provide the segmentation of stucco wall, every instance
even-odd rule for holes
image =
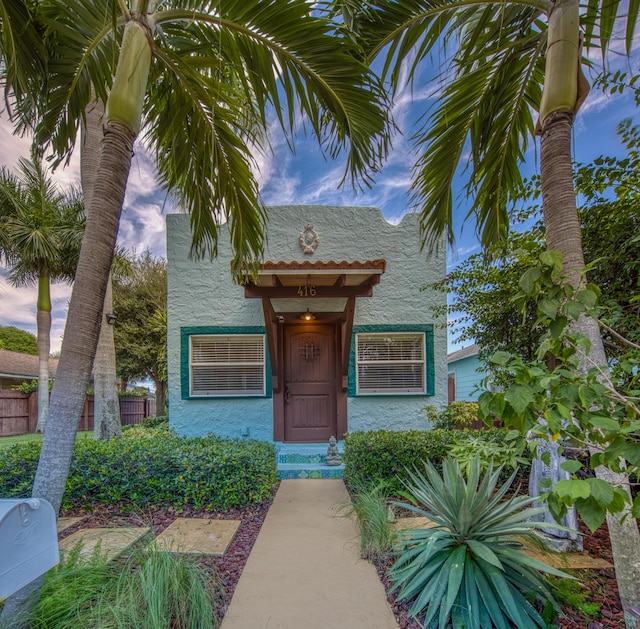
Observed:
[[[449,372],[455,373],[456,389],[456,401],[477,401],[481,391],[477,390],[480,383],[485,376],[484,372],[478,370],[481,366],[478,356],[474,355],[449,363]]]
[[[307,206],[279,206],[268,208],[269,224],[265,261],[362,261],[386,258],[386,270],[371,298],[357,298],[354,325],[371,325],[434,324],[434,396],[348,397],[348,426],[350,431],[375,428],[403,429],[425,426],[419,412],[425,404],[446,404],[446,329],[430,313],[430,306],[443,303],[444,294],[434,291],[419,291],[420,287],[441,279],[445,272],[444,247],[440,247],[440,253],[429,258],[425,252],[420,252],[419,225],[417,215],[407,214],[399,225],[388,224],[378,208]],[[180,376],[180,329],[187,326],[264,326],[260,300],[244,298],[243,289],[232,281],[228,265],[232,256],[226,228],[221,229],[218,257],[214,260],[189,260],[191,236],[188,215],[167,215],[168,287],[168,347],[169,411],[171,425],[181,434],[193,435],[211,432],[233,437],[247,436],[271,440],[273,418],[271,398],[183,400],[181,396]],[[321,239],[316,253],[305,255],[299,246],[299,236],[306,226],[311,224]],[[313,309],[322,305],[310,299],[288,300],[288,307],[303,311],[309,306]],[[321,309],[331,309],[330,303]]]

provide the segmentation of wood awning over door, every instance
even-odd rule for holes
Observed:
[[[262,300],[273,378],[272,386],[275,394],[282,390],[282,352],[277,350],[282,346],[282,331],[279,324],[299,318],[301,313],[298,309],[291,312],[275,312],[271,299],[302,299],[304,304],[322,321],[340,323],[342,387],[346,392],[350,348],[356,297],[372,297],[373,287],[378,284],[386,268],[386,261],[382,259],[369,261],[341,261],[265,262],[254,277],[247,277],[244,284],[245,298],[258,298]],[[315,312],[313,299],[327,299],[340,298],[340,308],[329,312]]]
[[[297,262],[266,262],[261,266],[256,278],[248,278],[244,285],[246,298],[292,298],[309,297],[328,298],[366,296],[371,296],[373,287],[378,284],[386,266],[384,258],[371,261],[313,262],[309,261]],[[314,287],[314,295],[309,294],[310,287]]]

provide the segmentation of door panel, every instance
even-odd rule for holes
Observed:
[[[285,328],[284,366],[285,384],[284,407],[284,441],[307,442],[321,442],[328,441],[329,437],[336,434],[336,382],[335,326],[308,324],[297,326],[289,326]]]

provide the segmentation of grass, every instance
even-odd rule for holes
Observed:
[[[29,433],[25,434],[5,437],[0,437],[0,450],[9,448],[10,447],[17,443],[36,441],[42,441],[44,435],[37,433]],[[77,433],[76,439],[80,439],[91,438],[93,434],[93,431],[82,431]]]
[[[98,548],[88,557],[81,555],[81,545],[77,545],[59,565],[47,574],[41,596],[36,608],[35,615],[30,625],[31,629],[129,629],[136,627],[147,629],[215,629],[221,620],[216,616],[216,599],[222,596],[221,582],[217,574],[204,568],[193,557],[161,551],[154,546],[134,551],[128,558],[110,561]]]
[[[40,598],[35,611],[35,615],[30,625],[34,629],[46,629],[55,627],[59,629],[72,629],[79,626],[90,627],[89,619],[99,597],[107,590],[114,577],[114,570],[98,546],[90,556],[81,556],[82,547],[79,543],[58,565],[47,573]]]
[[[111,628],[143,627],[150,629],[162,629],[166,627],[185,629],[207,629],[218,625],[214,610],[214,597],[216,592],[215,577],[207,573],[189,556],[152,549],[144,551],[141,556],[130,559],[118,578],[115,598],[116,604],[111,604],[101,620],[100,627]]]
[[[356,487],[351,490],[351,501],[343,506],[343,511],[347,517],[355,518],[360,528],[361,540],[361,556],[365,559],[372,560],[386,556],[391,550],[397,538],[397,532],[390,521],[388,510],[388,483],[382,483],[372,488]]]

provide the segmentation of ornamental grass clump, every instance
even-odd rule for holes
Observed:
[[[434,528],[412,529],[403,534],[396,546],[397,558],[390,572],[392,583],[400,589],[398,598],[413,600],[409,614],[416,616],[424,614],[424,626],[429,628],[504,629],[514,627],[521,629],[546,628],[546,624],[536,607],[552,606],[559,614],[560,610],[545,581],[543,573],[572,578],[523,553],[524,543],[539,544],[535,531],[550,524],[532,521],[532,516],[542,512],[545,508],[531,508],[534,498],[515,495],[505,498],[516,476],[515,471],[502,486],[497,487],[501,470],[490,468],[481,479],[479,458],[472,461],[466,481],[457,461],[448,457],[444,462],[442,478],[429,460],[424,463],[424,473],[416,468],[410,472],[405,488],[415,501],[415,505],[397,504],[435,522]]]
[[[224,605],[223,585],[218,572],[201,564],[193,556],[160,550],[154,545],[134,550],[128,557],[112,559],[98,547],[89,555],[82,554],[82,546],[78,543],[70,553],[63,556],[60,565],[47,573],[41,595],[36,603],[29,629],[215,629],[220,625],[219,611]]]
[[[164,551],[151,546],[128,560],[116,581],[114,599],[106,605],[102,605],[96,629],[119,629],[135,627],[149,629],[214,629],[220,624],[216,614],[216,597],[223,601],[222,587],[218,575],[208,573],[197,563],[196,559],[187,555]]]
[[[359,526],[361,541],[361,558],[373,561],[386,556],[390,553],[397,538],[397,533],[389,516],[389,502],[388,483],[381,483],[374,487],[359,486],[351,489],[351,500],[342,508],[346,516],[355,518]]]

